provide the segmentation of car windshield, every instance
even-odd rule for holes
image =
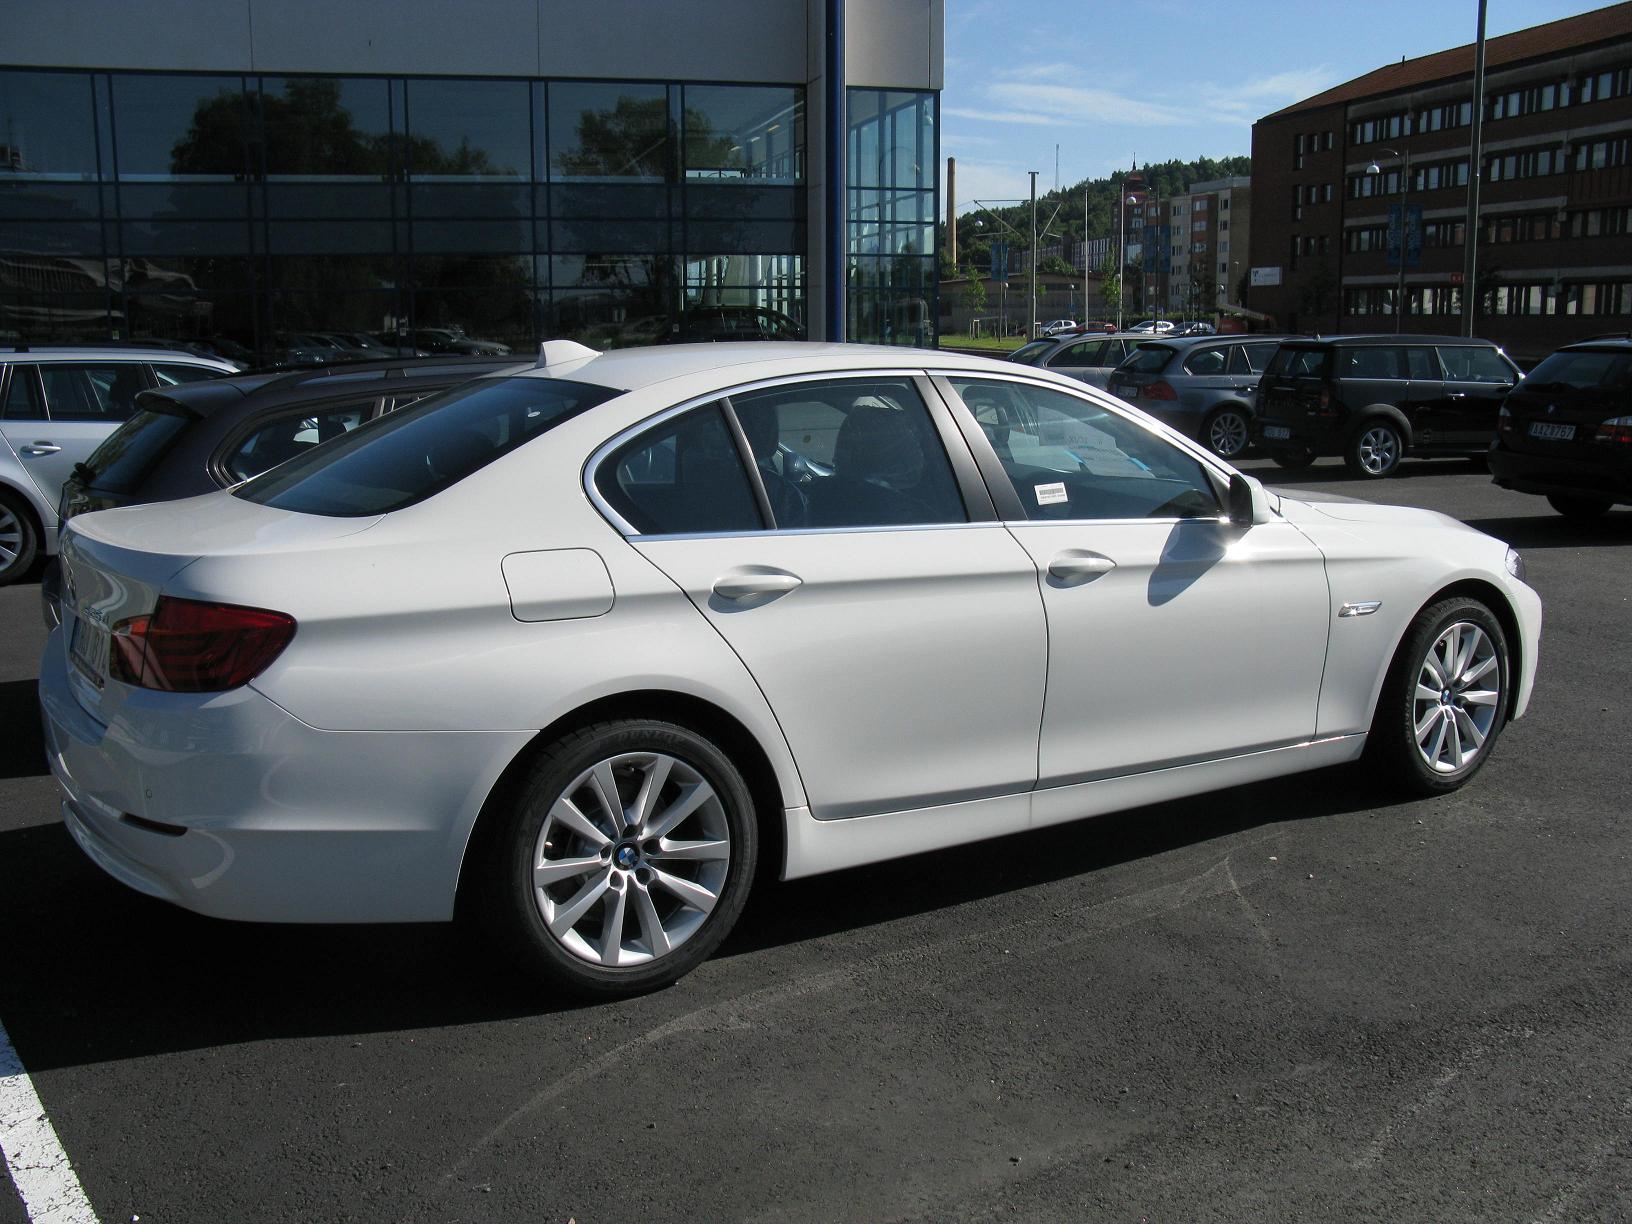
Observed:
[[[404,508],[452,486],[503,455],[590,408],[622,393],[614,388],[546,378],[512,377],[481,380],[418,402],[364,424],[241,486],[235,494],[252,502],[297,512],[338,517],[377,515]]]
[[[1625,390],[1632,385],[1632,352],[1578,350],[1557,352],[1547,358],[1534,369],[1521,385],[1523,389],[1536,390],[1565,388],[1575,390]]]
[[[148,396],[143,407],[107,436],[75,473],[87,486],[108,492],[125,493],[134,491],[195,417],[178,405]]]
[[[1126,357],[1119,368],[1120,372],[1135,373],[1159,373],[1170,361],[1175,351],[1171,346],[1147,343],[1139,345],[1133,352]]]
[[[1298,348],[1282,346],[1276,352],[1269,365],[1267,373],[1272,376],[1298,377],[1302,376],[1317,377],[1324,373],[1329,350],[1325,348]]]
[[[1055,346],[1052,341],[1033,341],[1022,346],[1009,356],[1011,361],[1034,365],[1046,354],[1054,350]]]

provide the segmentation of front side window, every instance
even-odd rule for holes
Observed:
[[[896,377],[816,380],[732,396],[729,400],[746,436],[778,530],[853,527],[884,527],[967,522],[968,516],[948,457],[925,404],[913,383]]]
[[[134,411],[136,395],[147,388],[141,368],[135,363],[82,364],[78,363],[47,363],[40,366],[48,413],[53,420],[124,421]]]
[[[482,379],[389,413],[348,432],[328,446],[315,448],[237,490],[236,495],[250,501],[292,511],[338,517],[370,516],[400,509],[444,491],[500,457],[547,432],[556,425],[620,394],[616,389],[558,379],[518,376]]]
[[[1110,520],[1220,517],[1223,513],[1214,486],[1201,462],[1167,440],[1093,401],[1057,390],[1008,382],[954,377],[950,381],[993,446],[1030,520]]]
[[[1100,355],[1107,343],[1101,340],[1076,343],[1068,345],[1046,363],[1051,367],[1097,367],[1100,363]]]
[[[1510,383],[1514,381],[1513,371],[1495,350],[1482,347],[1447,347],[1439,348],[1439,355],[1444,364],[1447,377],[1455,380],[1500,383]]]

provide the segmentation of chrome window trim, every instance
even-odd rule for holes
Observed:
[[[594,450],[582,469],[581,481],[585,494],[598,511],[626,540],[705,539],[914,530],[996,525],[996,520],[946,524],[900,524],[868,527],[771,529],[763,527],[751,532],[689,533],[641,533],[617,513],[599,493],[595,480],[600,467],[615,449],[642,433],[687,412],[739,394],[793,384],[861,377],[889,377],[916,380],[926,377],[924,368],[898,367],[853,369],[845,368],[763,378],[722,387],[666,408],[625,428]]]

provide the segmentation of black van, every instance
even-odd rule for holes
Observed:
[[[1356,477],[1378,478],[1390,475],[1406,456],[1482,456],[1494,439],[1500,402],[1522,375],[1502,350],[1488,340],[1403,334],[1287,340],[1281,345],[1259,381],[1253,440],[1283,468],[1305,467],[1318,455],[1342,455]]]

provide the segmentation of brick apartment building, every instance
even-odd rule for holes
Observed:
[[[1378,69],[1263,118],[1253,128],[1252,182],[1256,220],[1250,243],[1252,284],[1246,304],[1293,330],[1394,331],[1400,250],[1406,258],[1404,332],[1460,331],[1474,56],[1472,44]],[[1571,340],[1632,327],[1632,3],[1624,3],[1487,40],[1476,331],[1502,344],[1517,358],[1534,359]]]

